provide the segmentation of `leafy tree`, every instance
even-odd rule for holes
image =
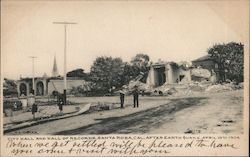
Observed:
[[[122,74],[123,76],[121,81],[123,85],[128,84],[130,80],[134,79],[137,75],[138,77],[138,73],[139,69],[137,66],[134,66],[130,64],[127,62],[125,62],[123,68],[123,74]]]
[[[142,73],[144,73],[144,76],[141,81],[145,82],[148,74],[150,62],[149,64],[149,56],[144,54],[138,54],[133,58],[132,58],[131,62],[123,62],[121,58],[104,57],[100,57],[96,58],[96,59],[91,67],[90,73],[91,81],[95,84],[93,89],[97,92],[102,93],[104,94],[112,91],[113,87],[115,88],[119,88],[126,84],[128,84],[130,80],[134,79],[135,78]]]
[[[226,78],[228,78],[232,80],[235,80],[239,82],[243,81],[243,79],[244,73],[243,75],[244,67],[244,48],[243,44],[239,43],[231,42],[227,44],[217,44],[212,47],[208,49],[208,54],[210,54],[213,59],[218,65],[219,76],[221,81],[225,81]]]
[[[130,63],[131,63],[132,67],[130,67],[130,70],[134,71],[131,74],[133,78],[137,77],[141,72],[144,73],[144,76],[141,81],[145,83],[146,81],[146,79],[148,75],[150,62],[149,63],[150,59],[149,56],[146,54],[140,53],[138,54],[134,57],[132,59]]]
[[[4,78],[3,89],[4,87],[3,91],[3,95],[5,96],[10,95],[17,95],[17,85],[15,81],[13,80],[9,80],[11,79]]]
[[[144,67],[148,65],[149,61],[149,56],[147,54],[139,53],[140,54],[136,54],[136,56],[132,58],[131,63],[133,65],[135,65],[139,67]]]
[[[122,85],[122,76],[124,68],[124,63],[123,63],[121,58],[103,57],[98,57],[96,59],[91,67],[90,73],[91,79],[95,84],[95,87],[97,91],[104,93],[111,92],[111,90],[114,86],[115,88],[123,86]]]

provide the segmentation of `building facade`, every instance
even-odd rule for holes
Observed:
[[[191,80],[191,74],[189,69],[186,69],[177,65],[176,63],[172,62],[163,62],[159,63],[156,63],[151,65],[148,76],[147,80],[147,84],[151,86],[151,87],[155,87],[160,86],[166,83],[170,84],[174,83],[185,82],[190,82]]]
[[[152,87],[155,87],[160,86],[164,84],[185,83],[189,83],[193,81],[206,81],[217,82],[218,80],[218,65],[213,61],[209,55],[207,55],[192,61],[192,66],[188,67],[187,67],[183,65],[178,65],[177,63],[173,62],[159,62],[151,65],[148,75],[147,80],[147,84]]]
[[[34,95],[40,96],[47,95],[48,93],[48,80],[49,82],[48,78],[42,77],[36,77],[35,79],[34,77],[35,82],[34,87]],[[25,95],[23,96],[28,96],[31,92],[33,88],[32,82],[32,78],[21,78],[21,79],[17,81],[17,86],[18,96]]]
[[[58,73],[57,63],[56,62],[56,58],[54,58],[54,62],[52,70],[52,77],[48,77],[45,73],[43,76],[44,77],[35,77],[34,80],[34,95],[37,96],[42,96],[53,95],[51,94],[55,91],[62,93],[63,93],[64,84],[63,81],[63,77],[60,77]],[[21,79],[17,81],[17,88],[18,96],[23,96],[21,95],[27,96],[30,94],[33,88],[32,78],[19,78]],[[88,91],[90,90],[89,84],[84,80],[82,78],[68,77],[67,78],[67,92],[69,93],[72,88],[75,87],[79,87],[79,86],[85,90]]]
[[[35,78],[34,91],[34,95],[39,96],[43,96],[52,95],[54,91],[56,91],[62,93],[63,93],[64,85],[63,78],[61,77],[56,77],[58,78],[52,77],[37,77]],[[17,81],[17,86],[18,96],[25,95],[23,96],[28,96],[31,92],[33,87],[32,82],[32,78],[21,78],[21,79]],[[70,92],[72,88],[81,86],[80,87],[87,91],[89,91],[91,90],[88,83],[84,80],[79,78],[74,78],[68,77],[67,80],[67,93],[69,93]]]

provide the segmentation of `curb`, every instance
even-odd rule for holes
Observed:
[[[58,120],[72,117],[77,116],[82,114],[84,113],[73,112],[75,113],[69,113],[61,116],[49,118],[47,119],[43,119],[35,121],[20,123],[22,124],[18,124],[10,128],[4,129],[3,132],[4,134],[7,133],[21,129],[36,125],[42,124],[48,122]]]

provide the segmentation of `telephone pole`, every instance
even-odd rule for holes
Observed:
[[[28,57],[32,59],[32,94],[35,95],[35,87],[34,74],[34,59],[38,57],[35,56],[30,56]]]
[[[64,26],[64,91],[63,95],[64,99],[63,102],[65,103],[63,103],[65,106],[66,102],[66,93],[67,85],[66,81],[67,77],[67,26],[69,25],[78,24],[74,22],[53,22],[53,24],[60,24]]]

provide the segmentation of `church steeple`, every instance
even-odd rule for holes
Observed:
[[[56,60],[56,56],[54,56],[54,62],[52,72],[52,77],[56,77],[59,76],[57,65]]]

